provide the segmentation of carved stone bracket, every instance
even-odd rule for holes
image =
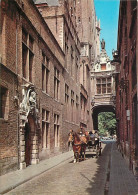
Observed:
[[[22,92],[22,102],[20,104],[20,111],[19,109],[20,114],[20,118],[22,121],[22,125],[25,126],[26,122],[28,122],[27,118],[29,114],[33,115],[35,119],[36,124],[38,125],[40,123],[39,120],[37,105],[37,100],[36,96],[35,87],[32,85],[28,84],[21,86],[23,87]]]
[[[19,133],[20,137],[20,169],[24,169],[26,167],[26,163],[33,164],[37,164],[39,161],[38,139],[38,135],[40,130],[40,125],[39,114],[37,106],[37,98],[34,85],[27,84],[22,86],[22,101],[20,104],[19,114],[20,118],[20,129]],[[31,146],[29,153],[30,157],[29,161],[30,162],[26,161],[26,157],[28,154],[25,149],[26,145],[29,142]],[[30,138],[25,138],[26,132],[26,126],[27,122],[30,126],[29,132]]]

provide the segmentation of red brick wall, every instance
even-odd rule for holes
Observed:
[[[7,107],[5,115],[5,117],[0,119],[0,175],[3,174],[8,171],[13,169],[13,170],[17,168],[18,166],[18,110],[16,102],[14,100],[14,96],[17,96],[16,91],[18,88],[18,84],[16,75],[12,73],[12,72],[5,68],[1,64],[1,70],[0,68],[1,73],[1,77],[0,80],[1,86],[7,89],[7,103],[6,107]]]
[[[71,96],[71,90],[73,90],[75,98],[76,99],[76,95],[79,97],[80,91],[79,84],[79,80],[76,84],[75,77],[75,67],[73,69],[72,76],[71,76],[69,64],[70,62],[70,53],[68,59],[68,70],[64,69],[65,63],[65,55],[60,46],[53,35],[36,8],[30,1],[24,0],[24,6],[22,11],[18,12],[18,7],[16,3],[12,5],[12,10],[8,10],[3,15],[2,40],[3,51],[2,56],[2,61],[3,65],[7,67],[8,70],[2,69],[2,77],[1,79],[4,86],[8,89],[9,95],[9,107],[8,120],[1,120],[0,136],[0,143],[3,143],[0,145],[1,157],[1,175],[13,169],[17,169],[20,158],[18,156],[18,141],[20,145],[20,140],[18,140],[18,125],[18,115],[19,107],[14,106],[14,96],[18,94],[19,100],[19,105],[22,101],[22,85],[27,83],[30,84],[28,80],[23,78],[22,71],[22,26],[26,29],[27,33],[33,37],[34,41],[34,46],[33,50],[34,54],[34,59],[32,73],[32,83],[35,87],[37,95],[37,100],[39,112],[40,122],[40,129],[38,133],[39,141],[39,160],[44,159],[54,155],[60,152],[66,151],[68,150],[67,146],[68,134],[69,129],[77,130],[79,126],[79,123],[66,118],[65,101],[65,83],[69,84],[69,96]],[[50,149],[42,149],[42,109],[48,110],[50,113]],[[49,67],[50,71],[49,84],[49,93],[42,92],[42,50],[51,62]],[[59,115],[60,119],[60,141],[59,148],[55,148],[54,141],[54,114]],[[59,101],[54,99],[54,66],[58,69],[60,73],[60,97]],[[75,61],[77,55],[79,59],[79,42],[77,43],[77,39],[75,39],[69,35],[69,47],[71,44],[74,49],[74,66],[75,66]],[[18,83],[15,79],[18,73]],[[14,9],[14,13],[12,17],[10,15]],[[69,105],[71,104],[71,100],[69,97]],[[68,111],[71,118],[70,110]],[[63,36],[61,39],[64,42]],[[74,104],[76,106],[76,100]],[[16,88],[18,93],[16,93]],[[11,166],[10,168],[9,163]]]
[[[132,7],[132,3],[131,1],[127,1],[127,3],[122,1],[120,5],[120,9],[118,37],[118,46],[119,54],[121,62],[121,69],[120,74],[118,80],[119,80],[118,85],[122,77],[124,80],[129,82],[127,86],[123,89],[118,86],[117,89],[117,102],[118,102],[116,110],[117,110],[117,115],[119,119],[119,125],[118,129],[119,139],[123,146],[122,152],[127,158],[130,163],[130,168],[133,168],[133,162],[136,161],[137,157],[136,149],[136,145],[138,142],[136,140],[137,129],[136,122],[136,118],[134,106],[136,104],[134,99],[137,93],[136,84],[138,83],[133,84],[137,77],[135,57],[137,56],[136,47],[136,38],[137,36],[136,31],[137,33],[136,24],[136,15],[137,10]],[[130,120],[127,120],[126,114],[126,110],[130,110]],[[129,143],[129,150],[128,152],[126,148]],[[127,134],[128,131],[128,136]]]

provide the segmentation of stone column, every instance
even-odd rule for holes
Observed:
[[[24,131],[25,126],[25,122],[27,118],[26,113],[24,112],[20,112],[20,130],[19,134],[20,138],[20,168],[21,170],[25,168],[26,168],[25,155],[25,129]]]
[[[36,134],[32,133],[31,138],[32,147],[31,158],[31,162],[29,163],[34,164],[38,164],[39,163],[38,152],[38,136]]]

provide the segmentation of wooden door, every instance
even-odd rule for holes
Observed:
[[[25,128],[25,158],[26,166],[30,165],[31,157],[31,131],[30,124],[28,123],[26,123]]]

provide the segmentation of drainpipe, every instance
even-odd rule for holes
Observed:
[[[20,169],[20,160],[19,162],[20,153],[19,155],[20,150],[20,146],[19,131],[19,98],[18,100],[18,101],[17,110],[18,108],[17,115],[17,151],[18,165],[18,169]],[[19,96],[18,91],[18,32],[17,27],[18,29],[17,24],[17,18],[16,20],[16,68],[17,82],[17,97],[18,99],[19,97],[18,96]]]
[[[136,152],[137,150],[136,155],[136,175],[138,181],[138,120],[136,120]],[[137,98],[136,96],[137,100],[136,98],[137,105],[136,118],[138,118],[138,54],[136,57],[136,73],[137,77],[136,75],[137,79]],[[136,40],[136,51],[138,51],[138,37]],[[138,15],[138,3],[136,7],[137,8],[136,11],[136,15]],[[136,20],[137,22],[138,25],[138,20]]]
[[[85,88],[85,71],[84,73],[85,69],[84,68],[85,60],[82,60],[83,66],[83,85]]]

